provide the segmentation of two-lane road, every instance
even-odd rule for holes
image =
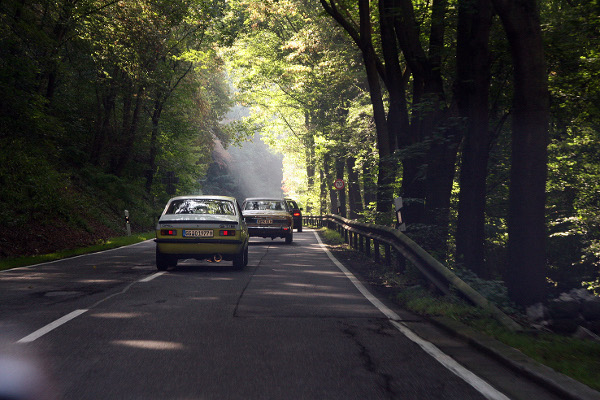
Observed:
[[[347,271],[341,270],[324,250],[313,231],[308,229],[295,235],[293,244],[255,238],[251,240],[249,265],[242,271],[231,268],[229,262],[213,263],[186,260],[167,272],[157,274],[154,263],[154,243],[150,241],[120,249],[0,273],[0,334],[19,351],[34,350],[55,388],[56,398],[67,399],[456,399],[510,398],[547,399],[552,398],[476,353],[465,345],[444,336],[426,323],[403,311],[385,306],[352,282]],[[406,326],[420,326],[424,334],[437,338],[438,348],[409,331]],[[464,368],[437,348],[454,353],[468,368]],[[486,377],[481,379],[470,371]]]

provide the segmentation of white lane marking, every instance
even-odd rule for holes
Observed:
[[[81,315],[105,301],[118,295],[126,293],[134,284],[142,282],[148,282],[164,274],[166,272],[162,272],[156,273],[140,280],[132,282],[121,291],[117,293],[112,294],[97,302],[87,309],[82,309],[76,310],[60,318],[41,328],[17,341],[16,343],[30,343],[75,318]]]
[[[462,379],[480,393],[486,398],[492,400],[508,400],[510,399],[494,388],[469,370],[465,368],[449,356],[444,353],[432,343],[421,338],[400,321],[401,318],[392,310],[374,296],[346,267],[341,264],[325,246],[316,231],[313,231],[318,243],[331,260],[348,278],[363,295],[378,309],[385,315],[396,328],[410,340],[419,345],[422,349],[450,371]]]
[[[27,343],[32,342],[40,337],[64,324],[69,321],[88,311],[87,309],[80,309],[72,312],[60,318],[30,334],[17,341],[17,343]]]
[[[148,282],[166,273],[164,272],[166,271],[162,271],[149,276],[138,281],[139,282]]]

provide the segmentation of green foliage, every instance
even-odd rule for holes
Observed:
[[[3,160],[0,164],[0,219],[8,230],[21,225],[32,219],[50,221],[55,214],[66,215],[68,208],[64,202],[69,200],[65,190],[69,185],[68,175],[58,172],[54,166],[48,161],[42,149],[36,149],[21,140],[13,140],[5,139],[0,141],[0,151]]]
[[[517,307],[509,298],[507,289],[502,280],[486,280],[479,278],[476,274],[469,270],[463,269],[454,269],[454,273],[462,280],[488,300],[509,314],[517,314]]]
[[[216,48],[217,44],[232,40],[241,28],[239,16],[231,14],[229,2],[208,0],[179,2],[150,0],[107,3],[90,0],[78,2],[76,8],[71,2],[41,3],[8,0],[0,8],[0,157],[0,217],[8,228],[17,228],[16,234],[0,240],[0,255],[16,252],[33,253],[65,246],[68,241],[51,234],[52,229],[66,229],[73,237],[70,244],[83,244],[123,231],[122,217],[124,209],[130,210],[133,229],[147,229],[153,226],[156,215],[168,197],[161,179],[171,170],[179,177],[178,192],[196,192],[209,164],[215,137],[226,143],[237,141],[238,131],[221,124],[232,103],[229,84]],[[27,237],[35,225],[39,238]]]
[[[249,16],[249,28],[241,35],[227,54],[229,69],[238,92],[239,101],[253,110],[246,123],[259,129],[265,142],[284,155],[284,190],[312,210],[318,210],[321,199],[320,186],[327,183],[321,181],[320,173],[327,157],[345,156],[349,152],[359,157],[372,151],[373,136],[366,136],[365,119],[353,114],[353,126],[346,120],[354,106],[365,108],[368,101],[364,96],[360,60],[345,34],[321,15],[319,1],[308,2],[290,1],[242,2],[247,8]]]
[[[545,29],[550,73],[549,79],[552,96],[552,138],[549,148],[549,175],[547,187],[548,203],[547,212],[550,238],[548,247],[549,275],[555,292],[562,292],[582,285],[598,292],[597,284],[600,274],[600,229],[600,162],[600,151],[598,145],[600,141],[600,88],[599,82],[600,67],[598,50],[600,43],[598,33],[600,23],[595,2],[564,3],[559,1],[546,4],[543,14],[548,22]]]
[[[482,310],[466,303],[455,296],[445,296],[441,298],[433,297],[423,286],[415,285],[402,290],[396,297],[399,302],[417,313],[429,316],[442,316],[451,318],[456,320],[465,321],[485,317],[485,312]]]

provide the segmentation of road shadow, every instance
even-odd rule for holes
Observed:
[[[239,272],[244,271],[233,266],[231,261],[222,261],[218,263],[198,260],[189,259],[187,260],[180,260],[181,264],[179,264],[175,267],[172,267],[167,270],[168,273],[201,273],[220,272],[224,273]]]

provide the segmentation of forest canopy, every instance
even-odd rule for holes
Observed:
[[[504,279],[513,300],[524,307],[555,293],[579,286],[600,293],[600,17],[598,0],[377,0],[142,0],[68,0],[55,2],[6,0],[0,4],[0,219],[10,235],[0,239],[0,257],[54,250],[62,245],[87,242],[119,231],[123,209],[136,208],[134,220],[139,229],[151,229],[156,212],[171,194],[213,192],[243,196],[231,175],[239,171],[224,154],[228,148],[258,137],[283,156],[283,192],[300,200],[307,214],[339,213],[348,218],[393,225],[392,200],[401,195],[408,235],[452,268],[469,270],[485,279]],[[236,103],[250,111],[232,121],[230,110]],[[66,233],[63,244],[48,240],[56,229]],[[332,183],[339,177],[347,182],[345,190],[333,190]]]

